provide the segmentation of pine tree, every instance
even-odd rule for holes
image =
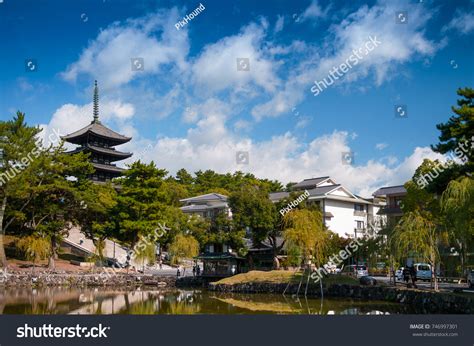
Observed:
[[[473,173],[474,164],[474,89],[465,87],[467,88],[458,89],[457,94],[463,98],[457,101],[458,107],[452,107],[452,110],[455,114],[445,123],[441,123],[436,126],[440,132],[439,143],[431,146],[433,150],[442,154],[450,153],[461,158],[465,158],[465,163],[452,165],[430,186],[430,190],[439,194],[444,191],[450,180],[455,179],[463,175]]]
[[[37,135],[41,132],[40,128],[28,126],[26,122],[24,113],[17,112],[16,116],[10,121],[0,121],[0,197],[1,201],[0,212],[0,266],[7,268],[7,261],[4,248],[4,234],[8,224],[4,228],[4,218],[6,209],[10,199],[18,193],[19,187],[25,183],[24,175],[24,171],[40,153],[40,150]]]

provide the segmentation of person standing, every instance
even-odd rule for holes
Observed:
[[[410,268],[410,275],[412,282],[413,287],[416,288],[417,288],[416,282],[417,280],[416,275],[417,275],[415,266],[413,264]]]
[[[410,266],[409,268],[408,266],[404,268],[402,274],[403,274],[403,278],[406,284],[408,285],[410,279],[410,275],[411,271],[410,270]]]

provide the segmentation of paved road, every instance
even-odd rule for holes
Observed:
[[[468,283],[463,283],[459,284],[455,283],[439,282],[439,288],[443,290],[452,291],[455,289],[462,289],[467,292],[471,292],[474,293],[474,289],[470,289],[467,284]],[[429,289],[431,288],[431,284],[430,282],[422,281],[417,281],[416,283],[418,287],[418,288],[425,289]],[[377,275],[376,280],[389,284],[389,277],[383,276],[378,276]],[[397,279],[397,286],[406,286],[405,282],[403,281],[398,281]]]

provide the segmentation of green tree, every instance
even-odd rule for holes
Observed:
[[[24,257],[28,260],[33,262],[33,273],[34,271],[36,262],[45,259],[49,256],[51,252],[50,245],[50,241],[46,238],[41,236],[35,235],[30,235],[19,239],[16,244],[18,250],[23,253]]]
[[[92,241],[97,251],[97,256],[102,263],[104,258],[105,239],[112,237],[117,238],[118,234],[115,225],[112,214],[113,209],[117,203],[117,194],[115,190],[110,184],[104,185],[95,184],[87,180],[78,187],[78,194],[76,198],[80,200],[79,207],[75,211],[74,217],[77,223],[81,228],[81,232]]]
[[[398,256],[409,256],[415,253],[417,257],[431,265],[432,269],[432,284],[434,281],[434,288],[438,291],[438,283],[436,277],[436,266],[440,257],[438,249],[439,239],[439,234],[437,226],[427,214],[416,210],[404,214],[396,227],[392,240],[397,250]]]
[[[24,113],[17,112],[16,116],[11,121],[0,121],[0,197],[1,201],[0,212],[0,266],[6,268],[8,263],[5,254],[3,237],[10,221],[4,226],[4,218],[9,199],[17,195],[18,189],[27,182],[22,172],[32,161],[40,155],[40,149],[37,140],[37,135],[42,131],[37,127],[33,127],[26,125]]]
[[[273,232],[276,225],[276,210],[274,204],[268,199],[268,190],[252,185],[243,185],[240,189],[229,196],[228,202],[232,212],[233,220],[233,228],[237,231],[241,231],[242,235],[249,229],[254,245],[268,239],[274,249],[274,261],[276,261],[277,249],[276,239]]]
[[[169,251],[172,258],[172,263],[180,263],[183,259],[188,258],[193,258],[199,254],[199,244],[197,240],[192,236],[188,235],[178,234],[170,245],[169,247]]]
[[[147,239],[143,237],[141,237],[138,242],[136,246],[134,247],[133,256],[135,260],[140,261],[141,261],[142,265],[142,270],[145,271],[145,262],[149,263],[153,263],[155,261],[156,247],[154,243],[152,242],[147,241]]]
[[[318,210],[296,209],[285,214],[284,219],[284,228],[283,235],[289,247],[296,246],[300,251],[302,256],[303,264],[308,265],[311,259],[317,267],[322,265],[326,257],[327,249],[330,242],[330,233],[325,228],[323,223],[322,212]]]
[[[141,237],[153,236],[155,230],[159,228],[160,224],[168,226],[171,230],[162,235],[157,241],[162,245],[168,243],[176,232],[185,224],[185,216],[177,207],[173,205],[175,197],[170,195],[169,184],[164,180],[167,174],[166,170],[157,168],[153,161],[147,165],[138,161],[133,163],[125,173],[123,177],[116,180],[121,186],[120,192],[117,196],[117,204],[113,210],[114,219],[119,230],[119,235],[120,239],[128,243],[132,249]]]
[[[451,235],[454,239],[460,255],[461,267],[462,273],[465,274],[465,266],[467,259],[468,253],[473,251],[474,225],[474,182],[472,178],[467,177],[463,177],[456,180],[452,180],[448,185],[446,189],[442,194],[440,202],[442,209],[445,213],[447,225]]]
[[[176,174],[176,181],[179,183],[188,187],[191,187],[194,181],[194,180],[191,174],[187,172],[183,167],[182,169],[178,170]]]
[[[51,241],[49,264],[50,269],[55,268],[55,259],[57,259],[60,242],[67,233],[73,223],[76,213],[80,206],[80,201],[77,186],[82,181],[86,179],[87,174],[91,173],[93,169],[85,154],[70,155],[65,153],[63,146],[61,145],[43,150],[38,158],[33,161],[25,171],[23,177],[29,182],[21,187],[22,194],[15,202],[17,206],[22,205],[24,209],[15,208],[13,212],[14,218],[14,224],[23,234],[34,235],[42,235]]]
[[[458,89],[457,94],[462,97],[457,102],[457,107],[452,107],[452,110],[455,114],[445,123],[441,123],[436,126],[440,132],[439,143],[432,146],[433,150],[442,154],[453,153],[457,156],[466,158],[465,164],[454,164],[432,184],[432,190],[440,194],[444,191],[450,180],[455,179],[467,173],[472,173],[474,166],[474,150],[472,145],[474,133],[474,89],[466,87]]]

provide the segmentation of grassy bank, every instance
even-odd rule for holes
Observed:
[[[231,285],[235,284],[258,283],[287,283],[289,282],[296,283],[300,281],[303,274],[300,272],[296,273],[291,271],[277,270],[271,271],[252,271],[225,278],[214,283],[215,284],[224,284]],[[357,285],[359,280],[343,275],[330,275],[326,278],[323,278],[323,284],[352,284]],[[306,283],[307,277],[306,273],[303,278],[303,283]],[[315,284],[313,279],[309,278],[309,284]]]

